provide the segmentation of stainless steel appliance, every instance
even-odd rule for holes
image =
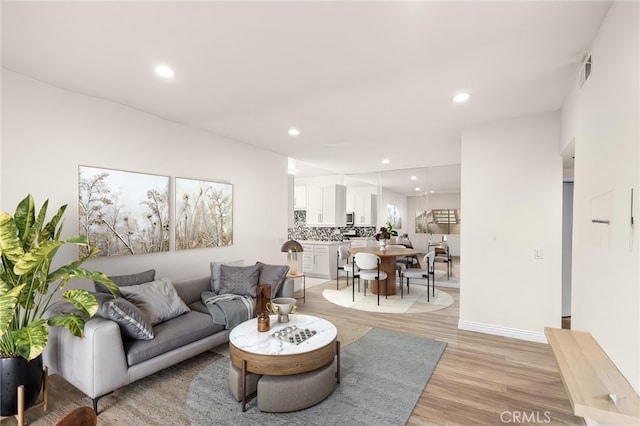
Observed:
[[[353,212],[346,212],[346,225],[353,225],[354,223],[354,217],[355,213]]]

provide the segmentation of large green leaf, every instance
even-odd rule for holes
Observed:
[[[15,212],[14,217],[19,233],[21,240],[24,240],[28,236],[35,221],[35,203],[33,198],[30,194],[22,200],[18,205]]]
[[[96,271],[86,271],[87,277],[91,279],[95,282],[97,282],[105,286],[111,293],[114,297],[119,297],[120,295],[119,287],[107,276],[104,273]]]
[[[24,253],[23,247],[19,237],[19,231],[13,218],[7,212],[0,212],[0,255],[4,256],[12,263],[16,263]]]
[[[61,314],[53,316],[47,321],[50,326],[60,326],[65,328],[71,332],[71,334],[77,337],[84,337],[84,330],[85,320],[81,317],[74,313],[66,312]]]
[[[61,231],[62,226],[60,222],[65,211],[68,206],[65,204],[59,208],[56,214],[44,227],[40,235],[40,241],[43,241],[47,239],[53,239],[58,240],[60,232],[56,232],[56,228],[58,228],[58,224],[60,224],[59,231]]]
[[[4,280],[2,276],[0,276],[0,295],[2,295],[6,293],[13,288],[15,287],[5,280]]]
[[[13,332],[18,353],[23,357],[28,360],[35,358],[43,352],[48,340],[48,331],[46,323],[44,319],[40,318],[20,329]]]
[[[11,322],[14,317],[15,308],[17,303],[18,297],[24,286],[25,285],[21,285],[10,290],[9,291],[0,293],[0,337],[3,336],[8,329]]]
[[[63,295],[63,298],[67,300],[73,304],[77,309],[84,313],[89,317],[92,317],[97,312],[98,308],[98,304],[96,299],[94,295],[85,290],[81,289],[75,289],[66,291]]]
[[[46,200],[41,208],[29,233],[28,236],[23,236],[23,246],[27,252],[33,246],[36,241],[45,241],[51,238],[41,236],[41,232],[43,224],[46,218],[46,213],[48,205],[48,200]]]
[[[107,287],[114,296],[119,296],[119,289],[117,285],[102,272],[87,270],[87,269],[75,267],[76,262],[73,264],[63,266],[49,275],[48,282],[54,282],[62,279],[64,284],[59,287],[63,289],[67,282],[73,279],[84,278],[100,283]]]
[[[48,265],[57,252],[57,250],[65,243],[61,241],[47,240],[23,255],[16,263],[14,267],[14,272],[19,275],[27,274],[32,272],[43,265]],[[45,273],[47,271],[41,271]]]
[[[87,239],[86,235],[78,234],[66,238],[65,242],[71,244],[75,244],[86,245],[87,243]],[[98,250],[99,253],[99,249],[95,249]]]

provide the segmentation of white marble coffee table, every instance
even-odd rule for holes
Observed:
[[[271,328],[266,332],[257,332],[257,318],[241,323],[232,330],[229,337],[231,360],[234,366],[242,370],[242,410],[246,411],[246,403],[257,395],[246,395],[246,377],[248,373],[272,376],[286,376],[309,372],[320,368],[332,362],[337,358],[337,368],[336,379],[339,384],[340,375],[340,345],[337,339],[337,328],[328,321],[318,317],[307,315],[289,314],[290,321],[286,323],[277,323],[277,315],[270,316]],[[303,330],[308,329],[316,333],[299,344],[284,341],[272,335],[276,332],[280,331],[286,327],[296,327]]]

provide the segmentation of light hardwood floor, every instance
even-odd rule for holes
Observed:
[[[315,314],[328,319],[347,319],[353,322],[434,339],[448,343],[447,347],[408,421],[408,425],[490,425],[513,424],[558,424],[581,425],[585,424],[582,418],[573,416],[571,406],[563,386],[557,366],[550,348],[544,344],[459,330],[457,326],[459,317],[459,289],[440,288],[453,296],[455,301],[451,307],[436,312],[419,314],[376,314],[344,308],[330,303],[322,297],[322,289],[336,287],[334,282],[307,290],[306,304],[299,300],[299,313]],[[402,351],[399,347],[397,362],[402,363]],[[454,262],[454,275],[458,276],[458,263]],[[419,365],[406,365],[407,369],[421,368]],[[343,277],[340,282],[341,289],[346,284]]]
[[[554,358],[548,345],[458,330],[457,326],[459,313],[459,290],[442,288],[454,297],[455,303],[449,308],[431,313],[417,314],[381,314],[352,310],[332,304],[322,297],[322,289],[336,287],[334,282],[307,289],[306,303],[298,302],[299,312],[321,316],[329,320],[340,319],[384,329],[435,339],[448,343],[447,347],[419,400],[407,424],[412,425],[488,425],[519,424],[584,425],[583,419],[571,415],[571,407],[563,386]],[[57,376],[52,376],[50,383],[50,411],[80,397],[78,391]],[[36,418],[42,415],[39,407],[27,413],[27,420]],[[15,424],[15,419],[2,420],[2,426],[11,426]],[[402,351],[399,347],[396,362],[403,363]],[[406,365],[406,369],[418,369],[421,365]],[[458,265],[454,262],[454,276],[458,273]],[[341,287],[345,286],[345,280],[341,279]]]

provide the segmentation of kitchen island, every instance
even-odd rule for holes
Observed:
[[[338,248],[342,245],[350,246],[349,241],[319,241],[303,240],[298,242],[303,246],[302,259],[302,270],[307,277],[311,277],[331,279],[336,279],[337,275],[337,254]]]

